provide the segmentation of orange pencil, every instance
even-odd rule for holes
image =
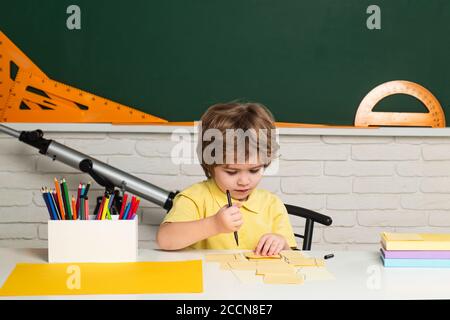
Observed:
[[[58,203],[62,220],[65,220],[65,212],[63,200],[61,195],[61,191],[60,186],[55,176],[54,181],[55,187],[58,199]]]
[[[105,196],[103,196],[101,202],[97,213],[96,220],[101,220],[103,209],[103,208],[105,201]]]
[[[77,220],[76,204],[76,201],[74,196],[72,196],[72,202],[73,216],[73,220]]]
[[[89,220],[89,207],[88,198],[85,198],[85,203],[84,201],[85,207],[84,211],[85,213],[85,219],[88,220]]]

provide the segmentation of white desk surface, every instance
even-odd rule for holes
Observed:
[[[436,299],[450,299],[450,268],[383,268],[377,251],[340,251],[334,252],[334,258],[326,260],[327,269],[335,276],[335,280],[313,281],[306,282],[302,285],[242,284],[230,271],[220,270],[218,263],[203,262],[204,292],[197,294],[108,295],[41,296],[37,297],[1,297],[0,299],[144,299],[192,299],[207,300],[211,299],[224,300],[263,300],[292,299],[296,300],[311,299]],[[24,262],[31,263],[47,263],[47,249],[14,249],[0,248],[0,287],[12,271],[16,263]],[[167,252],[156,250],[139,250],[139,261],[172,261],[181,260],[204,259],[205,253],[226,253],[222,251],[189,251]],[[312,257],[322,257],[330,252],[312,252],[307,253]],[[230,253],[235,251],[225,251]]]

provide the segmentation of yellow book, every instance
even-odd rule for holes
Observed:
[[[424,233],[420,234],[412,233],[396,233],[382,232],[381,235],[381,243],[383,247],[387,250],[450,250],[450,234],[438,234]]]

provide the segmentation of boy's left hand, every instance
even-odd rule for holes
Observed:
[[[287,247],[287,243],[284,237],[278,234],[277,234],[269,233],[271,234],[266,234],[262,236],[255,250],[255,254],[265,256],[269,256],[276,255],[281,251]]]

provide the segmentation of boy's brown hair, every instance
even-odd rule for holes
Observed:
[[[248,144],[243,137],[245,146],[245,161],[249,160],[250,149],[266,153],[261,160],[261,153],[258,153],[259,157],[258,160],[264,164],[266,168],[275,156],[279,146],[276,140],[274,118],[271,112],[263,105],[259,103],[249,102],[244,103],[238,102],[231,102],[229,103],[221,103],[210,106],[201,118],[201,127],[197,152],[200,163],[207,177],[211,178],[214,167],[225,163],[226,152],[225,147],[227,142],[234,143],[233,158],[236,163],[237,152],[236,148],[239,141],[239,136],[231,136],[233,142],[226,140],[231,138],[227,134],[227,129],[231,129],[236,130],[240,129],[246,132],[255,132],[248,137]],[[223,162],[219,163],[207,163],[204,158],[204,150],[216,140],[210,141],[204,138],[204,133],[210,129],[220,130],[223,149]],[[264,150],[260,150],[263,142]]]

